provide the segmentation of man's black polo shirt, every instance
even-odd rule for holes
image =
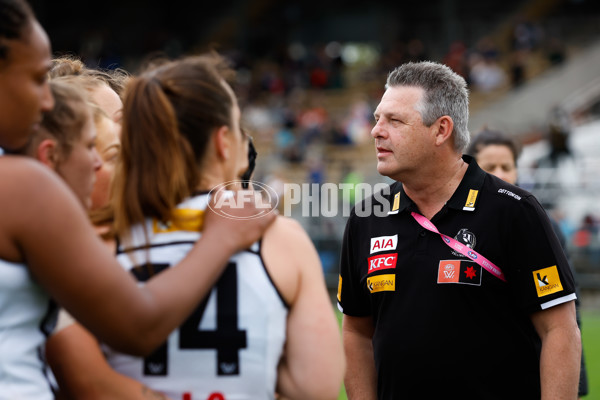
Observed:
[[[575,287],[569,266],[545,211],[533,195],[484,172],[470,156],[463,156],[469,167],[462,181],[450,200],[431,220],[441,233],[451,236],[480,253],[504,272],[507,282],[502,281],[476,263],[447,246],[440,236],[421,227],[409,212],[419,211],[398,182],[391,185],[389,193],[368,199],[353,209],[345,230],[341,261],[338,307],[348,316],[372,316],[375,324],[373,342],[379,399],[425,398],[498,399],[535,399],[540,397],[539,354],[539,338],[530,320],[530,313],[575,299]],[[387,200],[391,211],[382,216],[360,211],[380,209],[382,202],[376,198]]]

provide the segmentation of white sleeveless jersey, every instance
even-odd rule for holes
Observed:
[[[0,260],[0,399],[14,400],[27,399],[53,400],[54,396],[44,373],[44,364],[41,358],[41,349],[51,326],[45,326],[55,308],[46,293],[32,278],[26,265]]]
[[[276,382],[276,373],[286,336],[286,322],[288,309],[266,270],[260,255],[260,243],[255,243],[250,249],[236,254],[229,260],[229,264],[207,298],[180,327],[169,336],[167,343],[145,358],[133,357],[107,350],[107,360],[116,371],[142,382],[150,388],[164,393],[174,400],[218,400],[273,399]],[[117,258],[141,283],[153,275],[179,262],[189,251],[200,236],[199,229],[208,196],[202,195],[192,198],[179,205],[176,213],[184,219],[164,225],[150,220],[146,222],[149,242],[147,242],[142,227],[137,225],[132,231],[132,243],[122,243],[118,245]],[[144,265],[148,256],[151,263]]]

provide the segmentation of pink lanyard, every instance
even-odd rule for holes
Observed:
[[[456,240],[446,235],[440,233],[435,225],[425,217],[415,212],[411,212],[411,214],[422,227],[440,235],[446,244],[450,247],[471,259],[480,265],[485,269],[500,279],[506,282],[504,275],[501,270],[496,265],[474,250],[469,248]]]

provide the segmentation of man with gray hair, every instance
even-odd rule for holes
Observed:
[[[568,263],[544,210],[532,194],[484,172],[471,157],[463,154],[469,144],[468,119],[468,92],[464,79],[443,65],[432,62],[404,63],[389,74],[382,98],[374,114],[376,122],[371,134],[375,140],[378,173],[394,180],[388,189],[361,204],[361,209],[387,207],[389,213],[351,213],[344,235],[338,293],[338,306],[344,314],[343,336],[347,362],[345,385],[349,399],[447,398],[480,399],[576,399],[581,343],[575,316],[575,287]]]

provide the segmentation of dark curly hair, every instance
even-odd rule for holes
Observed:
[[[510,149],[516,166],[521,150],[520,145],[508,135],[499,131],[489,129],[486,127],[476,134],[472,140],[467,152],[470,156],[476,157],[480,150],[481,150],[489,145],[500,145],[505,146]]]
[[[10,40],[20,39],[23,33],[24,29],[29,23],[30,19],[34,17],[33,11],[32,10],[28,3],[23,0],[0,0],[0,61],[6,61],[8,57],[9,49],[7,41]]]

